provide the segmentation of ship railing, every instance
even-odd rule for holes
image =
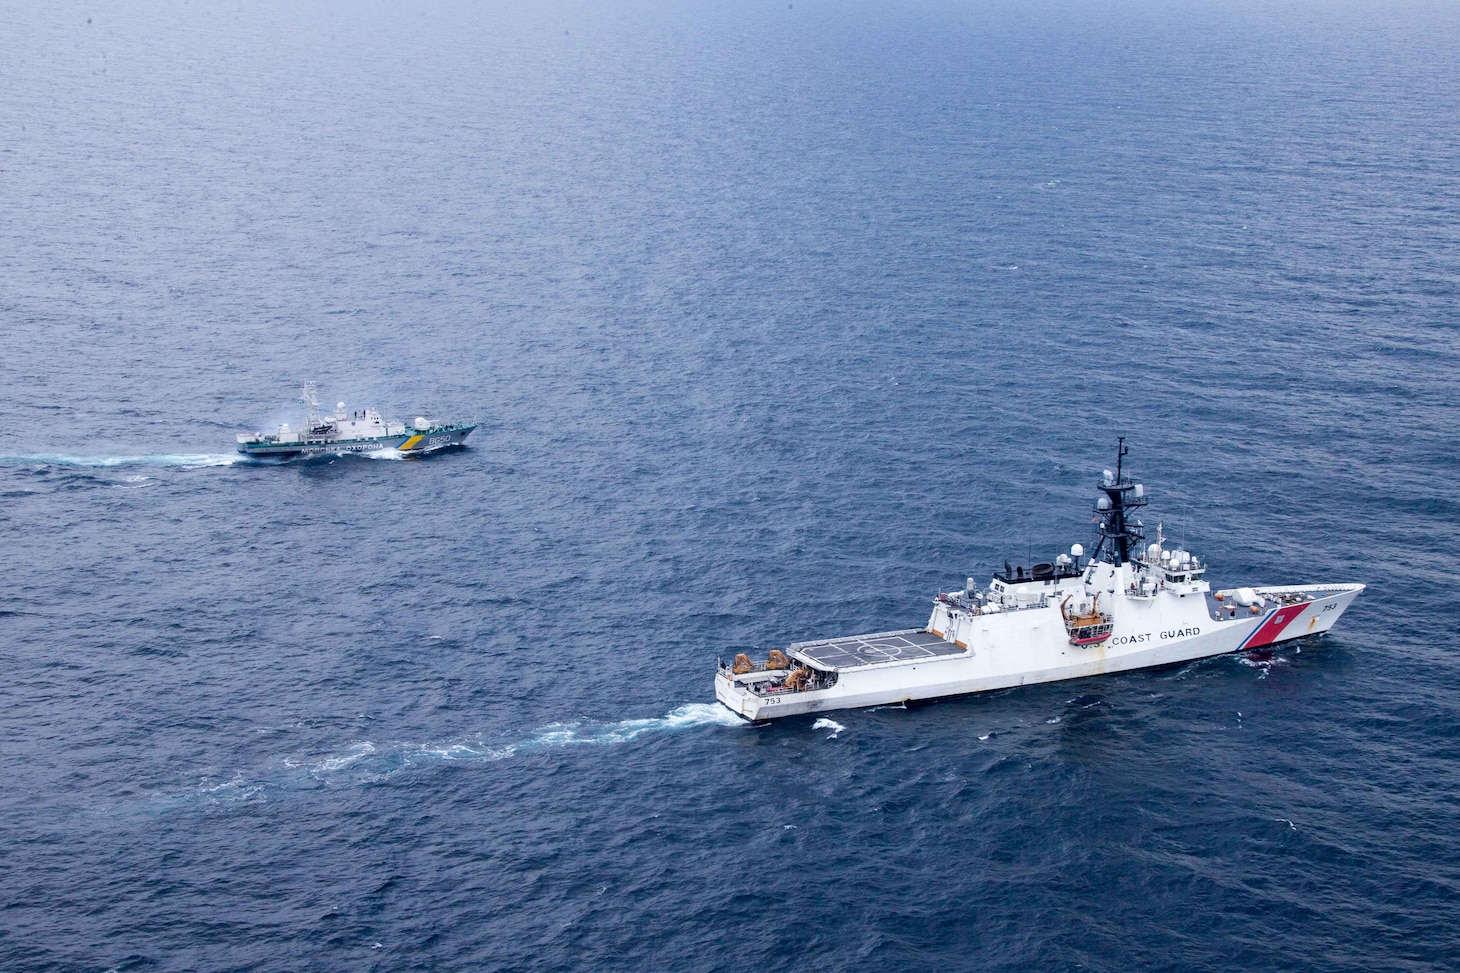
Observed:
[[[1314,593],[1339,593],[1353,590],[1354,584],[1311,584],[1305,585],[1271,586],[1252,586],[1255,592],[1274,597],[1284,594],[1308,595]],[[1225,594],[1230,589],[1222,589]]]
[[[790,652],[827,645],[836,642],[842,641],[845,637],[833,637],[824,639],[802,641],[789,645],[785,651]],[[864,640],[870,640],[910,634],[925,631],[920,628],[907,628],[896,630],[857,636]]]
[[[1047,596],[1034,601],[1022,601],[996,602],[997,607],[993,607],[988,603],[954,603],[955,607],[976,616],[987,614],[1002,614],[1033,609],[1041,609],[1047,607],[1050,603]]]
[[[752,661],[750,669],[743,669],[737,673],[733,663],[727,664],[722,657],[716,657],[719,670],[728,674],[739,675],[746,675],[759,672],[789,671],[791,667],[772,667],[768,662],[760,662]]]
[[[784,681],[778,682],[773,679],[747,680],[743,685],[746,690],[761,696],[776,696],[784,694],[803,692],[827,688],[835,684],[837,680],[837,672],[820,670],[793,659],[790,667],[772,667],[763,662],[752,662],[752,668],[736,673],[733,665],[726,663],[722,657],[717,657],[718,672],[734,679],[759,673],[783,672],[788,674],[804,669],[811,674],[799,688],[786,685]]]
[[[821,672],[817,670],[811,669],[814,674],[810,677],[799,687],[794,687],[781,683],[768,683],[764,682],[750,685],[746,687],[750,692],[763,697],[769,697],[794,694],[825,689],[835,685],[837,678],[837,672]]]
[[[980,602],[955,593],[941,593],[935,601],[974,616],[989,614],[1000,614],[1031,609],[1045,608],[1050,603],[1049,599],[1053,596],[1053,592],[1044,592],[1038,600],[1029,601],[1013,600],[1006,602]]]

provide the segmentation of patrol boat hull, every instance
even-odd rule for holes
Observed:
[[[1203,563],[1186,551],[1167,547],[1159,530],[1157,542],[1145,548],[1143,526],[1129,513],[1146,504],[1143,487],[1106,470],[1097,507],[1099,542],[1087,562],[1080,544],[1054,562],[1016,570],[1008,566],[982,591],[970,579],[966,590],[939,595],[924,628],[797,643],[759,663],[741,653],[732,664],[721,663],[715,678],[716,699],[741,716],[755,721],[834,710],[925,700],[1173,664],[1320,635],[1329,631],[1365,586],[1361,584],[1316,584],[1211,590]]]
[[[324,438],[294,442],[271,442],[259,439],[239,440],[238,452],[253,457],[291,458],[306,455],[374,452],[385,449],[392,449],[405,453],[426,453],[449,447],[462,445],[475,428],[475,424],[456,424],[429,429],[424,432],[412,431],[408,434],[363,438]]]

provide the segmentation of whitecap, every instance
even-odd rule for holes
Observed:
[[[345,769],[377,751],[372,743],[366,741],[355,745],[347,753],[337,756],[329,757],[314,765],[312,772],[316,774],[334,772]]]
[[[828,735],[827,739],[835,739],[842,732],[846,729],[844,726],[828,718],[823,717],[816,720],[811,727],[814,729],[830,729],[832,732]]]
[[[451,760],[484,756],[486,752],[464,744],[453,744],[434,747],[424,747],[421,752],[426,755],[435,757],[445,760]]]
[[[261,783],[250,781],[240,772],[236,772],[232,778],[214,783],[205,778],[195,790],[195,795],[212,804],[248,803],[263,793],[264,788]]]

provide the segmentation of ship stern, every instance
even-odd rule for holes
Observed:
[[[729,672],[722,670],[715,675],[715,693],[717,700],[742,718],[753,721],[758,719],[762,701],[745,687],[735,682]]]

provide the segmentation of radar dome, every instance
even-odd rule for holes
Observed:
[[[1077,558],[1082,557],[1085,552],[1082,544],[1077,543],[1072,546],[1070,552],[1072,557]]]

